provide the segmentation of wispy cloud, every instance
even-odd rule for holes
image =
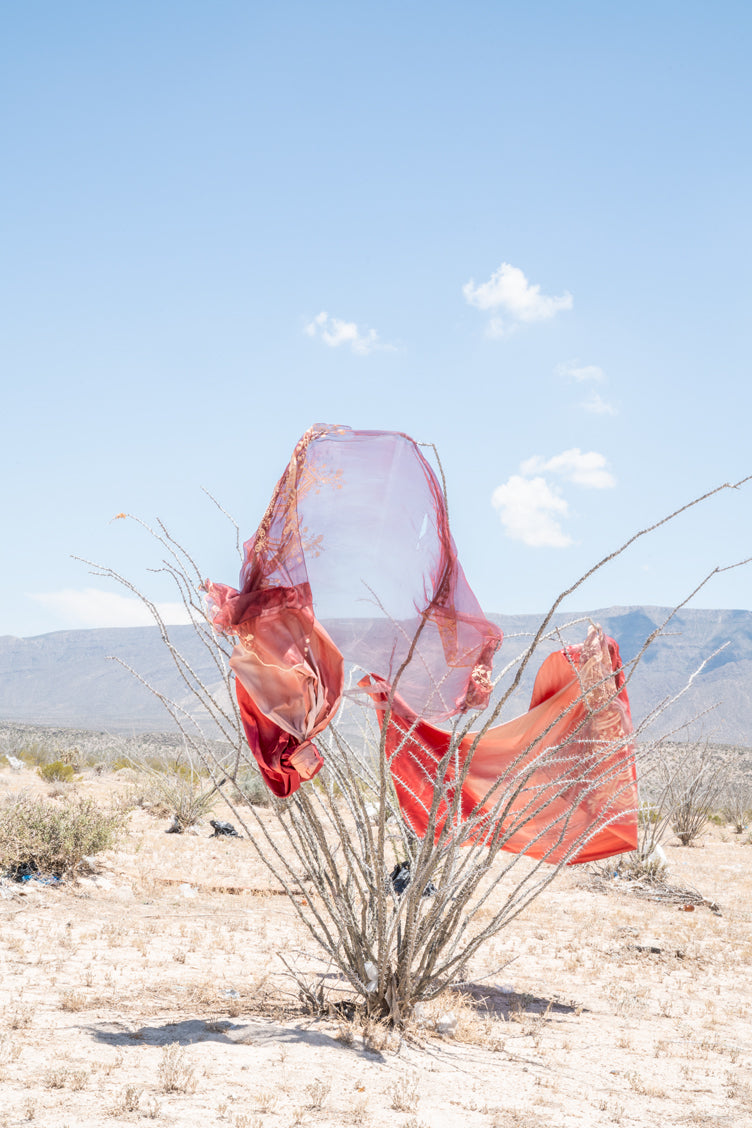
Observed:
[[[604,384],[607,378],[605,371],[598,365],[582,365],[576,360],[558,364],[554,371],[557,376],[573,381],[579,384],[595,383]],[[600,393],[593,389],[588,397],[580,402],[580,406],[586,411],[592,414],[614,416],[618,414],[617,408],[602,397]]]
[[[615,479],[608,469],[606,457],[596,451],[584,452],[575,447],[549,458],[537,455],[523,461],[520,466],[520,471],[494,490],[491,500],[509,537],[532,547],[548,547],[563,548],[573,544],[572,539],[564,530],[562,522],[569,514],[569,504],[561,492],[544,475],[556,475],[565,481],[584,488],[603,489],[615,487]]]
[[[66,629],[108,627],[124,627],[153,625],[154,621],[146,607],[136,598],[97,589],[64,589],[58,592],[42,593],[30,593],[30,598],[46,607],[56,619],[66,623]],[[163,602],[156,605],[166,624],[174,625],[188,623],[190,619],[182,603]]]
[[[577,361],[570,361],[557,365],[555,371],[558,376],[569,378],[579,382],[585,382],[590,381],[601,382],[605,380],[605,373],[603,369],[596,365],[579,365]]]
[[[492,496],[492,504],[499,514],[503,526],[510,537],[532,547],[567,547],[572,543],[571,538],[563,531],[559,519],[568,515],[568,503],[541,477],[529,478],[513,475],[506,482],[495,489]]]
[[[493,315],[490,320],[487,331],[490,336],[498,337],[507,335],[521,324],[551,319],[560,311],[572,309],[573,298],[569,291],[560,296],[550,296],[542,294],[540,285],[530,283],[522,270],[507,263],[503,263],[488,281],[477,285],[473,278],[463,286],[463,293],[468,303],[483,311],[490,311]]]
[[[593,392],[587,399],[581,402],[581,406],[587,411],[594,414],[615,416],[618,412],[616,407],[602,398],[599,393]]]
[[[578,448],[572,448],[548,459],[536,455],[524,461],[520,467],[522,473],[526,475],[550,472],[557,474],[570,481],[583,487],[600,489],[613,487],[616,483],[613,475],[606,469],[607,463],[605,456],[595,451],[583,452]]]
[[[321,311],[305,328],[305,332],[311,337],[319,339],[329,347],[336,348],[342,345],[349,345],[352,351],[359,355],[365,355],[377,349],[390,350],[394,348],[380,341],[377,332],[372,329],[361,331],[355,322],[349,322],[331,316],[325,311]]]

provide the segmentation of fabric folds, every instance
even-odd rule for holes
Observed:
[[[206,581],[209,609],[214,628],[237,640],[231,658],[238,704],[248,743],[272,792],[286,798],[321,768],[322,759],[313,741],[333,719],[343,692],[345,661],[361,673],[385,732],[386,750],[402,812],[416,835],[466,834],[461,822],[472,817],[473,839],[502,835],[504,849],[555,862],[577,848],[573,861],[584,862],[634,848],[636,841],[636,787],[629,707],[617,645],[594,627],[581,647],[568,647],[545,660],[536,679],[529,712],[502,725],[467,735],[445,765],[450,736],[439,724],[489,702],[493,658],[502,641],[501,631],[484,616],[461,568],[450,532],[443,490],[417,443],[400,433],[322,426],[311,429],[298,443],[256,533],[245,545],[238,589]],[[442,793],[436,819],[430,815],[437,785]]]
[[[322,426],[311,429],[298,443],[256,533],[245,545],[238,589],[208,581],[205,585],[214,628],[238,640],[230,663],[236,675],[236,693],[249,744],[270,787],[277,795],[288,795],[320,768],[320,759],[311,741],[334,716],[343,688],[343,654],[363,670],[391,680],[398,676],[401,694],[419,714],[436,721],[486,703],[490,691],[492,662],[503,635],[483,614],[464,576],[450,532],[443,492],[432,469],[415,442],[401,433]],[[319,623],[325,616],[332,636]]]
[[[617,644],[592,626],[584,644],[551,654],[543,663],[535,681],[530,710],[520,717],[478,733],[469,733],[460,742],[455,755],[446,758],[452,736],[418,717],[381,679],[365,678],[360,683],[373,697],[382,730],[386,729],[386,753],[402,813],[418,838],[428,833],[436,790],[443,796],[434,817],[434,836],[437,842],[444,832],[466,837],[469,819],[472,839],[501,837],[502,849],[555,863],[581,844],[569,862],[587,862],[637,848],[637,791],[631,717]],[[456,796],[456,780],[461,779],[460,797]],[[455,825],[446,826],[454,810]]]

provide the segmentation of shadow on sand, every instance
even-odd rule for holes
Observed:
[[[454,991],[480,1013],[502,1017],[506,1021],[512,1015],[526,1014],[532,1016],[537,1015],[560,1016],[580,1013],[586,1009],[576,1005],[501,988],[491,985],[470,982],[455,986]]]
[[[154,1026],[138,1026],[115,1022],[101,1022],[84,1027],[97,1043],[119,1047],[138,1045],[164,1046],[175,1042],[182,1046],[210,1041],[233,1045],[303,1044],[313,1047],[331,1047],[340,1050],[346,1049],[373,1060],[382,1056],[378,1051],[353,1043],[347,1043],[324,1031],[310,1027],[304,1022],[287,1025],[255,1022],[239,1024],[228,1020],[208,1021],[197,1019],[189,1019],[178,1022],[168,1022]]]

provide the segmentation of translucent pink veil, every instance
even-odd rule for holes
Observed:
[[[499,629],[485,618],[464,576],[449,529],[443,493],[433,470],[415,442],[402,433],[352,430],[341,426],[315,426],[299,441],[254,537],[245,544],[239,589],[206,581],[214,627],[239,639],[231,662],[238,681],[264,717],[274,722],[289,739],[275,733],[274,750],[266,740],[266,754],[289,757],[331,718],[342,690],[342,666],[334,652],[391,683],[399,673],[400,695],[423,717],[437,720],[488,702],[493,657],[503,638]],[[319,624],[326,617],[332,637]],[[258,732],[251,733],[251,747],[258,743]]]
[[[271,790],[284,797],[317,772],[323,762],[312,740],[330,722],[342,698],[344,659],[375,678],[374,684],[396,688],[403,715],[421,719],[440,745],[445,736],[429,724],[488,704],[493,658],[502,641],[501,631],[484,616],[460,566],[449,528],[443,491],[430,465],[415,442],[403,433],[353,430],[340,426],[315,426],[300,439],[255,535],[245,545],[239,588],[205,582],[214,628],[238,639],[230,662],[236,677],[236,691],[248,743]],[[624,689],[624,736],[628,739],[631,723]],[[569,664],[560,676],[569,684],[575,676]],[[524,730],[514,730],[519,740],[529,739]],[[563,684],[550,687],[552,700]],[[485,756],[483,772],[494,770]],[[484,747],[491,752],[493,737]]]

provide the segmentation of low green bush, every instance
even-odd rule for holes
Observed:
[[[21,794],[12,798],[0,807],[0,872],[16,878],[31,874],[59,877],[75,873],[85,857],[95,854],[112,846],[123,829],[126,815],[126,809],[104,810],[91,799],[78,796],[56,801]]]
[[[72,782],[76,776],[76,772],[74,766],[61,760],[57,760],[37,768],[37,773],[41,778],[47,782]]]

